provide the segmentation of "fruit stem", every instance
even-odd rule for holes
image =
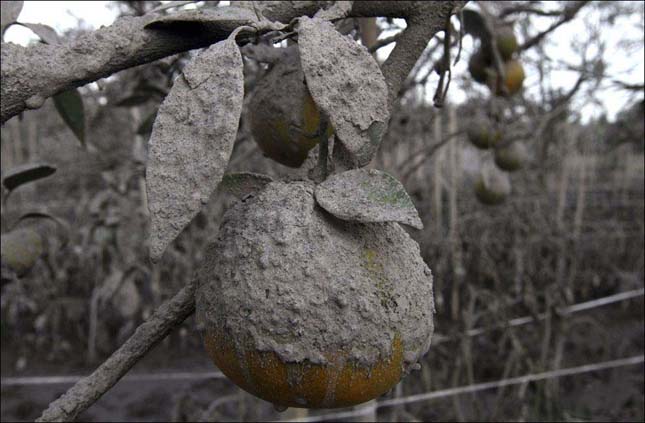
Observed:
[[[327,131],[329,123],[327,116],[321,113],[321,117],[318,130],[318,136],[320,137],[319,150],[318,163],[312,172],[313,178],[316,182],[322,182],[328,177],[328,169],[327,165],[329,149],[329,141]]]

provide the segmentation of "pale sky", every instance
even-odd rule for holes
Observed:
[[[117,16],[116,8],[109,5],[110,1],[25,1],[24,6],[19,18],[20,22],[47,24],[59,32],[81,25],[89,29],[111,24]],[[618,79],[631,83],[642,83],[645,72],[643,61],[644,54],[642,43],[636,54],[625,57],[611,54],[616,48],[618,36],[614,31],[606,31],[601,33],[607,44],[609,71]],[[545,45],[545,51],[550,57],[575,64],[579,57],[570,43],[576,39],[578,34],[584,34],[585,28],[582,18],[592,20],[596,17],[591,13],[583,14],[561,27],[549,36]],[[626,93],[609,88],[601,91],[601,102],[611,118],[622,108],[629,99]],[[5,41],[26,45],[37,38],[29,29],[14,24],[5,34]],[[561,87],[565,90],[575,82],[577,74],[573,72],[555,71],[550,74],[551,84],[555,87]],[[601,109],[594,105],[580,102],[586,97],[582,95],[575,106],[587,118],[599,114]],[[452,85],[448,97],[449,101],[460,103],[466,99],[466,95],[456,85]],[[537,76],[528,71],[524,86],[529,96],[537,94],[535,86]],[[634,31],[634,20],[638,21],[639,16],[629,16],[618,27],[625,31]],[[467,56],[462,55],[462,59],[452,71],[457,74],[467,74]],[[434,75],[429,81],[427,91],[431,97],[438,78]],[[536,23],[544,29],[552,22],[552,18],[544,18]],[[467,52],[473,45],[470,37],[464,37],[464,48]],[[379,54],[388,55],[392,45],[379,50]],[[390,34],[381,34],[382,38]]]

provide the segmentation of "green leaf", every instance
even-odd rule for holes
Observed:
[[[23,1],[0,1],[0,31],[2,35],[11,24],[15,23],[23,7]]]
[[[130,95],[123,98],[113,104],[117,107],[130,107],[140,105],[145,103],[152,99],[152,93],[135,92]]]
[[[2,178],[2,182],[5,188],[10,192],[22,185],[49,176],[55,172],[56,168],[47,164],[37,163],[31,163],[16,167],[8,171]]]
[[[380,222],[398,222],[419,229],[423,229],[423,224],[413,203],[401,183],[395,178],[387,173],[373,169],[362,168],[348,171],[330,176],[327,180],[317,186],[315,190],[315,197],[318,204],[328,212],[340,219],[365,223]]]
[[[474,10],[470,9],[465,9],[462,11],[463,15],[463,20],[462,24],[464,27],[464,32],[465,32],[475,37],[485,40],[490,38],[490,35],[488,31],[483,17],[479,13]]]
[[[62,118],[83,145],[85,145],[85,124],[84,107],[82,97],[77,89],[73,89],[59,93],[53,98],[56,108]]]

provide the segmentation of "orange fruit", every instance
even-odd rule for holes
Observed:
[[[485,83],[489,77],[489,75],[495,71],[492,68],[492,60],[489,54],[483,49],[480,49],[472,55],[468,63],[468,69],[473,79],[477,82],[481,83]]]
[[[370,367],[365,367],[347,360],[348,351],[326,351],[328,364],[317,364],[307,360],[299,362],[284,362],[277,353],[260,351],[248,340],[244,342],[234,341],[232,334],[224,331],[210,330],[204,337],[205,348],[208,354],[221,371],[237,385],[249,393],[280,406],[304,408],[325,408],[346,407],[368,401],[387,392],[401,379],[403,364],[403,353],[400,340],[394,339],[391,356],[381,359]]]
[[[255,140],[264,154],[277,162],[290,167],[300,167],[306,159],[310,150],[320,142],[319,129],[321,117],[319,110],[307,88],[298,53],[294,51],[285,55],[258,83],[252,95],[249,105],[251,132]],[[328,124],[327,135],[331,136],[333,129]]]
[[[507,91],[506,95],[510,96],[516,94],[522,88],[525,77],[525,73],[522,64],[517,60],[510,60],[504,63],[505,76],[504,85]],[[500,86],[498,86],[497,75],[498,74],[494,73],[489,76],[488,83],[489,87],[496,95],[501,96],[505,95]]]
[[[514,34],[512,28],[508,27],[501,27],[496,34],[496,44],[499,52],[503,60],[509,60],[518,49],[519,45],[517,39]]]
[[[30,270],[44,251],[44,246],[42,237],[34,230],[30,228],[18,228],[1,235],[1,258],[3,262],[16,272],[17,276],[23,276]]]
[[[511,191],[511,187],[510,180],[507,174],[501,171],[494,166],[485,166],[475,184],[475,191],[476,197],[483,205],[497,205],[503,203]]]
[[[434,311],[431,273],[420,256],[419,247],[399,225],[394,223],[363,224],[337,219],[316,205],[313,194],[314,184],[309,182],[273,182],[251,197],[237,203],[225,213],[217,239],[207,250],[198,273],[199,284],[196,296],[196,308],[206,350],[216,366],[237,385],[249,392],[280,407],[325,408],[344,407],[368,401],[388,391],[416,366],[416,362],[428,351],[433,330],[432,315]]]
[[[470,142],[479,149],[487,149],[495,146],[502,138],[502,133],[492,125],[492,123],[486,119],[478,118],[468,125],[467,136]]]
[[[496,149],[494,157],[495,164],[502,170],[512,172],[520,169],[528,157],[528,153],[524,144],[519,142],[514,142],[509,145],[502,148]]]

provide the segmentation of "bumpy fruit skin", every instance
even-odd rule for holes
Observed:
[[[254,138],[265,155],[282,164],[291,167],[300,167],[306,159],[309,151],[318,144],[320,138],[318,133],[321,115],[307,88],[297,52],[287,55],[279,62],[259,81],[249,104],[251,131]],[[334,131],[328,125],[328,137]]]
[[[40,235],[32,229],[26,228],[21,228],[2,234],[1,239],[1,256],[2,262],[6,264],[15,271],[18,276],[22,276],[29,271],[43,252],[43,241]]]
[[[196,296],[197,318],[203,329],[206,350],[217,366],[236,384],[250,393],[280,406],[311,408],[343,407],[365,402],[385,393],[395,385],[429,349],[433,328],[432,315],[434,310],[431,273],[420,257],[418,246],[397,223],[359,224],[336,219],[315,204],[313,196],[314,185],[307,182],[282,183],[274,182],[256,195],[236,204],[225,214],[217,239],[207,250],[203,264],[198,273],[199,284]]]

